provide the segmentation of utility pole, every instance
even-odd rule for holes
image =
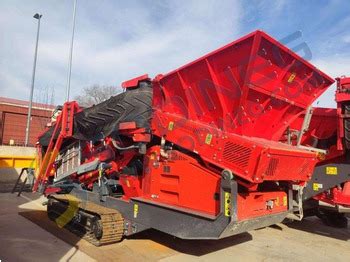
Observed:
[[[37,58],[38,46],[40,27],[40,23],[42,15],[38,13],[36,13],[33,17],[38,20],[37,32],[34,59],[33,69],[32,76],[31,88],[30,95],[28,111],[26,129],[25,142],[25,146],[28,146],[29,141],[30,125],[31,116],[32,106],[33,97],[34,87],[35,78],[36,66]]]
[[[66,93],[66,102],[69,101],[70,91],[71,70],[72,66],[72,62],[73,46],[74,39],[75,25],[76,12],[77,0],[74,0],[73,18],[72,27],[72,34],[70,46],[70,50],[68,66],[69,67],[68,72],[67,80]]]

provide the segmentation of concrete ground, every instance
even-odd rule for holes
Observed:
[[[96,247],[77,237],[64,229],[60,229],[46,217],[45,209],[40,203],[45,200],[34,193],[24,193],[21,197],[8,193],[0,193],[0,261],[7,261],[124,261],[219,261],[332,261],[349,261],[350,255],[350,228],[344,229],[331,228],[324,225],[316,218],[308,218],[301,222],[296,222],[286,225],[281,224],[217,241],[204,240],[200,241],[181,240],[154,230],[147,231],[126,239],[120,243],[100,247]]]

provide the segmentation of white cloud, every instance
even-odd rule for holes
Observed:
[[[334,78],[344,76],[350,76],[350,54],[344,54],[340,56],[335,55],[314,60],[311,62],[315,65],[322,71]],[[316,102],[317,106],[322,107],[336,107],[335,96],[336,85],[334,83]]]
[[[342,39],[344,42],[350,44],[350,33],[349,35],[345,35]]]
[[[121,2],[109,1],[98,2],[92,1],[78,1],[77,18],[73,60],[71,92],[72,96],[79,94],[82,88],[95,83],[119,85],[123,81],[144,73],[148,73],[152,76],[172,70],[236,38],[240,30],[240,21],[241,7],[238,0],[218,1],[210,0],[204,1],[178,1],[157,2],[139,1]],[[67,66],[71,21],[72,1],[41,1],[26,2],[8,1],[0,3],[0,15],[1,37],[5,40],[0,42],[1,61],[0,68],[1,72],[6,72],[6,78],[0,78],[0,85],[1,95],[23,99],[27,99],[29,95],[28,87],[30,84],[36,28],[36,22],[31,16],[39,10],[43,13],[40,37],[36,81],[39,90],[46,86],[56,86],[56,102],[61,103],[64,98],[64,90],[66,82]],[[21,92],[12,92],[12,85],[16,87]]]
[[[118,85],[123,81],[148,72],[152,77],[159,73],[165,73],[186,63],[235,39],[248,29],[241,26],[249,18],[256,22],[248,22],[254,27],[270,28],[269,25],[275,25],[290,3],[284,0],[280,0],[273,3],[258,1],[251,4],[243,10],[240,0],[217,1],[213,0],[200,1],[144,1],[78,1],[76,32],[74,47],[71,96],[78,95],[82,88],[96,83]],[[38,11],[43,13],[40,38],[36,80],[36,94],[48,87],[55,87],[56,103],[63,103],[65,91],[71,23],[72,0],[63,0],[11,1],[2,0],[0,4],[0,95],[28,100],[32,68],[36,28],[36,22],[31,16]],[[323,71],[334,77],[349,73],[350,54],[333,55],[310,61]],[[318,100],[321,106],[334,107],[334,86]],[[337,27],[330,28],[329,34],[340,35],[349,23],[349,19],[345,18],[337,23]],[[345,35],[339,40],[343,43],[350,42],[349,35]],[[286,35],[284,27],[282,32],[274,32],[273,36]],[[256,21],[259,15],[265,18]],[[322,47],[322,42],[318,41],[317,45]]]

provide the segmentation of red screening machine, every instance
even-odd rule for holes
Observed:
[[[34,188],[48,196],[48,216],[61,225],[72,230],[96,245],[106,244],[118,241],[127,236],[152,228],[186,239],[217,239],[281,222],[287,218],[302,220],[305,202],[329,199],[334,206],[336,202],[335,190],[342,192],[348,190],[347,176],[337,176],[341,181],[310,191],[308,187],[319,167],[338,168],[337,173],[350,171],[345,156],[350,140],[348,120],[347,92],[340,91],[347,87],[344,79],[338,80],[339,107],[337,113],[319,109],[320,117],[329,118],[329,126],[335,121],[338,126],[320,127],[318,118],[310,115],[310,105],[335,81],[264,32],[256,31],[165,75],[159,75],[154,78],[144,75],[123,83],[124,92],[98,105],[83,109],[75,102],[66,102],[57,121],[39,137],[41,166]],[[336,150],[331,146],[324,148],[310,142],[319,132],[319,142],[329,134],[336,136]],[[345,169],[332,165],[327,167],[327,160],[334,154]],[[321,214],[319,202],[309,204],[311,210]]]
[[[313,108],[307,112],[307,116],[304,115],[298,119],[291,125],[289,137],[293,144],[297,144],[297,130],[303,129],[303,135],[299,142],[301,145],[310,146],[320,149],[323,156],[318,162],[316,166],[311,179],[307,184],[304,190],[304,209],[306,215],[318,215],[326,224],[339,227],[347,227],[347,220],[345,214],[350,212],[350,152],[350,113],[350,78],[342,77],[337,79],[337,88],[335,96],[337,104],[337,108]]]

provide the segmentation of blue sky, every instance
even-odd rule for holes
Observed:
[[[78,95],[84,87],[94,84],[120,85],[121,81],[146,73],[154,76],[159,73],[165,73],[256,29],[262,29],[277,39],[281,39],[297,31],[302,31],[302,37],[287,44],[291,49],[303,42],[307,43],[312,53],[311,62],[331,76],[350,75],[350,4],[348,0],[318,1],[286,1],[282,0],[266,1],[225,0],[169,1],[144,0],[134,1],[78,0],[76,27],[71,86],[71,97]],[[37,21],[31,17],[37,12],[43,13],[41,28],[34,100],[42,102],[48,90],[55,90],[55,103],[62,103],[64,99],[66,81],[73,0],[21,0],[0,0],[0,95],[20,99],[28,99],[30,86]],[[334,89],[330,89],[319,100],[319,105],[327,107],[335,106],[334,99]]]

